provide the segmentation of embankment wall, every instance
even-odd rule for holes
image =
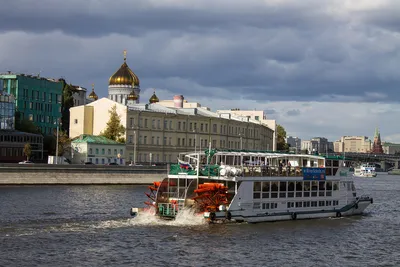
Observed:
[[[150,184],[154,181],[161,180],[167,176],[167,168],[128,167],[118,166],[91,166],[79,165],[75,166],[71,165],[29,165],[17,166],[19,165],[5,166],[3,163],[0,167],[0,185],[63,185],[67,184],[71,185],[96,184]]]

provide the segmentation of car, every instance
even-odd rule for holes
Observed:
[[[85,162],[84,165],[94,165],[94,163],[92,162]]]
[[[130,163],[132,164],[129,164],[129,166],[138,167],[144,166],[140,164],[136,164]]]
[[[33,162],[29,161],[23,161],[19,162],[19,164],[35,164]]]
[[[114,162],[112,162],[105,165],[114,166],[116,166],[114,165],[119,166],[119,164]]]

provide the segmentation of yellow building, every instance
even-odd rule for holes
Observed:
[[[109,119],[109,110],[115,105],[122,124],[126,129],[125,135],[126,143],[126,152],[123,156],[125,160],[139,163],[152,162],[175,162],[179,153],[208,148],[210,141],[212,148],[229,149],[270,150],[275,149],[275,126],[271,127],[264,121],[265,115],[258,119],[250,115],[242,116],[231,111],[223,111],[213,112],[197,103],[185,102],[183,96],[178,95],[171,101],[166,100],[160,101],[154,92],[147,103],[138,103],[140,96],[138,77],[126,66],[126,56],[120,69],[110,78],[109,97],[98,99],[93,89],[89,97],[96,101],[84,106],[70,108],[70,137],[74,138],[82,134],[97,135],[104,130]],[[119,87],[124,90],[121,94],[117,93]],[[129,94],[125,93],[128,88],[131,90]]]
[[[364,153],[368,153],[371,149],[371,141],[365,136],[342,136],[340,140],[334,142],[334,151],[337,152],[349,152]]]

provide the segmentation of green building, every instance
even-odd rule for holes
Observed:
[[[63,84],[63,80],[55,80],[32,75],[16,74],[9,72],[5,74],[0,74],[0,80],[2,80],[2,90],[7,93],[15,97],[16,111],[19,111],[21,118],[30,119],[37,127],[38,125],[43,135],[52,134],[61,120],[61,107]]]

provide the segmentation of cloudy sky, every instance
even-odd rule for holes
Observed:
[[[219,0],[40,0],[3,0],[0,12],[0,72],[40,73],[46,77],[64,77],[68,82],[88,88],[95,82],[96,91],[101,98],[107,95],[108,78],[122,65],[124,48],[128,51],[128,64],[141,80],[142,99],[148,99],[154,87],[160,99],[171,99],[176,94],[183,94],[188,101],[196,101],[215,110],[233,108],[265,110],[268,116],[285,127],[289,135],[298,136],[304,140],[316,136],[324,136],[333,141],[344,135],[364,135],[372,138],[375,127],[380,127],[382,140],[400,142],[400,125],[398,121],[400,103],[400,0]]]

